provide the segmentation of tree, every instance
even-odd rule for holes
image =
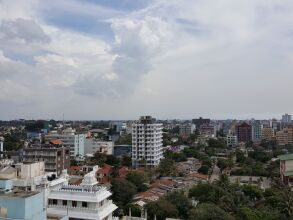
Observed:
[[[259,200],[263,197],[263,193],[259,187],[251,185],[243,185],[242,188],[243,193],[247,196],[253,201]]]
[[[213,204],[205,203],[201,204],[200,204],[195,208],[191,210],[191,213],[189,217],[190,220],[231,220],[235,219],[218,206]]]
[[[167,199],[162,198],[154,202],[151,202],[145,205],[145,209],[147,210],[148,214],[148,218],[149,220],[153,220],[155,215],[156,215],[157,220],[164,220],[168,217],[169,218],[175,218],[178,216],[178,212],[176,208],[173,204],[166,200]]]
[[[118,140],[115,144],[120,145],[132,145],[132,135],[130,134],[125,134],[121,136],[120,136]]]
[[[208,174],[209,168],[208,166],[205,165],[201,166],[198,170],[198,172],[203,174],[206,175]]]
[[[187,219],[189,214],[189,212],[192,207],[192,206],[191,202],[189,198],[185,196],[184,192],[180,191],[173,191],[175,192],[168,193],[165,198],[168,201],[172,204],[177,208],[179,217],[185,219]]]
[[[148,179],[146,175],[144,173],[136,171],[131,171],[133,172],[129,172],[126,177],[127,180],[132,183],[137,187],[137,191],[139,192],[143,192],[147,190],[148,189],[147,182],[148,184]]]
[[[245,207],[238,209],[237,218],[237,219],[242,220],[277,220],[281,219],[280,215],[274,212],[272,212],[269,210],[259,210],[253,209],[246,207]]]
[[[107,155],[97,152],[94,154],[94,157],[92,159],[94,162],[98,164],[98,166],[103,167],[104,164],[107,160]]]
[[[226,148],[225,142],[221,139],[216,139],[212,138],[208,140],[208,147],[211,148]]]
[[[136,186],[132,183],[125,179],[114,178],[111,183],[111,190],[113,194],[112,199],[113,197],[113,201],[119,206],[122,206],[127,204],[132,201],[133,196],[137,193],[137,191]]]
[[[233,161],[230,159],[218,159],[217,164],[217,165],[220,169],[222,171],[226,168],[231,168],[233,165]]]
[[[176,168],[173,160],[167,159],[162,159],[160,162],[160,163],[157,170],[160,174],[162,176],[169,176],[176,175]]]
[[[110,165],[115,167],[119,167],[120,163],[120,159],[116,157],[113,155],[106,155],[106,160],[105,162]]]
[[[126,155],[125,154],[122,158],[121,165],[124,166],[131,167],[132,165],[132,161],[131,157],[130,157]]]

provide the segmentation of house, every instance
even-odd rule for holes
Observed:
[[[122,167],[118,170],[118,174],[120,178],[126,178],[126,177],[129,172],[129,168],[125,166]]]
[[[98,181],[102,184],[108,183],[110,180],[110,175],[112,168],[112,166],[107,164],[104,164],[103,167],[99,168],[96,172],[96,174]]]
[[[289,186],[293,186],[293,154],[284,154],[286,155],[281,155],[277,157],[280,159],[280,170],[281,180],[284,184]]]

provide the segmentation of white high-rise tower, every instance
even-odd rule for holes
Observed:
[[[0,137],[0,150],[1,154],[0,152],[0,158],[3,158],[4,144],[4,137]]]
[[[157,121],[150,116],[142,116],[139,121],[138,121],[132,125],[132,163],[134,167],[140,166],[157,166],[163,156],[162,143],[163,139],[162,132],[163,125],[155,122]]]

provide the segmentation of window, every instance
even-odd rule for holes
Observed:
[[[77,201],[72,201],[72,207],[77,207]]]
[[[88,203],[86,202],[82,202],[82,207],[88,207]]]
[[[52,205],[57,205],[57,200],[55,199],[53,199],[52,203],[54,204]]]
[[[67,206],[67,200],[63,200],[62,202],[63,206]]]

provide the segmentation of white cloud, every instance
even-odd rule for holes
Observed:
[[[291,110],[293,106],[287,100],[293,97],[285,91],[291,87],[292,76],[292,28],[293,18],[291,1],[255,0],[240,1],[228,0],[215,1],[211,0],[162,0],[154,1],[147,7],[127,14],[90,3],[83,5],[79,1],[45,2],[31,0],[18,4],[19,1],[1,0],[0,5],[0,77],[0,84],[4,91],[0,98],[1,103],[7,101],[34,103],[33,107],[27,106],[22,109],[36,115],[52,117],[65,110],[73,118],[106,118],[135,117],[140,114],[153,114],[157,117],[180,117],[185,118],[201,115],[220,117],[238,116],[245,117],[264,114],[268,116]],[[64,11],[83,17],[91,18],[93,23],[101,19],[110,23],[114,37],[114,42],[101,40],[98,36],[62,28],[47,22],[41,13],[48,13],[48,9],[53,10],[51,14]],[[18,117],[17,111],[9,111],[10,105],[6,104],[0,111],[3,118]],[[81,106],[86,106],[87,110],[80,110]],[[282,98],[285,93],[290,97]],[[274,96],[274,105],[271,104]]]

